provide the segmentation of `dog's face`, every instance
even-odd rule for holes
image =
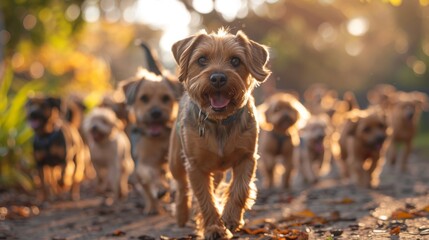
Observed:
[[[199,107],[203,111],[210,117],[214,119],[221,119],[225,118],[244,106],[247,102],[254,87],[259,82],[264,82],[269,75],[269,71],[265,67],[268,60],[268,52],[266,47],[248,39],[246,35],[240,31],[235,35],[230,34],[220,30],[219,32],[210,34],[200,33],[177,42],[172,46],[172,51],[177,63],[179,64],[179,80],[184,83],[185,88],[191,98]]]
[[[267,123],[272,124],[274,130],[283,132],[293,125],[298,121],[299,115],[298,109],[293,104],[297,101],[292,95],[286,94],[276,94],[269,99],[268,104],[268,108],[265,113],[265,118]]]
[[[145,73],[139,80],[128,82],[130,83],[125,84],[123,88],[127,98],[127,104],[130,105],[135,116],[137,125],[142,126],[147,135],[155,137],[163,135],[163,134],[167,133],[168,129],[177,116],[177,111],[178,105],[175,94],[171,84],[166,79],[162,79],[162,77]]]
[[[391,98],[391,109],[393,113],[393,118],[403,122],[412,122],[418,119],[421,111],[426,109],[428,103],[426,94],[419,92],[406,93],[404,92],[399,92]]]
[[[55,122],[60,116],[61,104],[61,99],[53,97],[41,96],[40,94],[39,96],[31,97],[27,100],[26,105],[26,114],[27,120],[32,129],[37,132],[45,131],[47,124]]]
[[[351,124],[346,131],[360,141],[369,148],[378,150],[382,147],[385,140],[387,136],[387,129],[386,118],[384,114],[379,110],[368,110],[360,112],[363,113],[353,119]]]
[[[301,131],[301,136],[309,145],[311,147],[318,152],[319,152],[323,151],[325,138],[326,138],[330,131],[329,124],[329,116],[326,114],[322,114],[320,115],[315,115],[311,116],[304,128]]]
[[[116,116],[115,112],[108,108],[95,108],[89,113],[84,122],[84,129],[86,136],[90,138],[96,142],[101,142],[113,136],[115,132],[122,129],[122,123]]]

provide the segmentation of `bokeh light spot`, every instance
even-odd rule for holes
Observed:
[[[368,31],[369,27],[369,23],[367,19],[362,17],[358,17],[350,20],[347,24],[347,30],[351,35],[356,36],[361,36],[365,34]]]
[[[212,12],[214,8],[214,5],[212,0],[193,0],[192,3],[193,8],[200,13],[205,14]]]
[[[426,65],[423,61],[419,60],[415,61],[412,67],[412,68],[415,73],[415,74],[419,75],[423,75],[426,71]]]
[[[34,28],[37,22],[37,20],[35,16],[31,14],[29,14],[25,16],[23,20],[23,26],[26,30],[30,30]]]
[[[33,79],[37,79],[42,77],[44,73],[44,66],[39,62],[36,62],[32,63],[29,70],[30,74]]]
[[[66,10],[65,15],[66,19],[71,22],[76,20],[78,18],[80,14],[80,10],[79,6],[75,4],[71,4]]]

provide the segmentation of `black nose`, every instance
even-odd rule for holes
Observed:
[[[381,135],[376,136],[375,142],[378,143],[383,143],[385,141],[386,137],[384,134],[379,134]]]
[[[95,125],[93,125],[90,130],[91,132],[95,132],[98,131],[98,127]]]
[[[156,108],[154,109],[152,109],[150,115],[151,113],[151,117],[154,119],[157,119],[161,117],[162,113],[160,109]]]
[[[220,88],[226,84],[227,80],[227,78],[225,74],[221,73],[213,73],[210,77],[210,81],[213,86],[217,88]]]

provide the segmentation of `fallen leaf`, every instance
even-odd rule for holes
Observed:
[[[241,230],[247,234],[254,235],[264,234],[268,232],[267,229],[263,228],[252,229],[250,228],[242,228]]]
[[[116,237],[122,236],[125,236],[126,234],[124,231],[120,230],[116,230],[110,235]]]
[[[311,218],[316,217],[316,214],[310,210],[306,209],[305,210],[298,212],[292,214],[292,216],[296,217],[305,218]]]
[[[401,230],[400,226],[395,226],[397,227],[392,227],[394,228],[390,229],[390,235],[398,235],[401,231]]]
[[[392,213],[390,218],[394,220],[406,219],[410,219],[415,217],[415,215],[403,209],[398,209],[393,212]]]

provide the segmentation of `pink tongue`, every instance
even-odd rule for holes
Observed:
[[[160,135],[162,131],[163,127],[161,124],[153,124],[150,126],[149,127],[148,131],[151,136],[153,136]]]
[[[226,107],[229,103],[230,101],[231,100],[225,97],[221,94],[213,94],[215,95],[211,95],[210,98],[211,106],[214,108],[218,109]]]
[[[34,129],[39,127],[40,125],[40,120],[36,120],[32,119],[31,121],[30,119],[30,126]]]

